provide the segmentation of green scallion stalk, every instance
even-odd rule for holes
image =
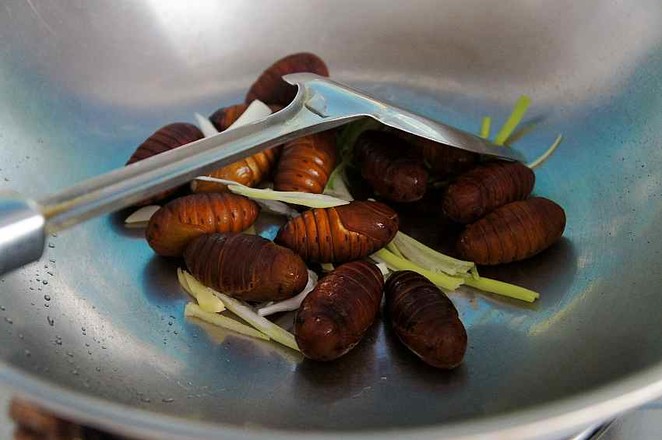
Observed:
[[[447,290],[455,290],[466,281],[462,278],[454,277],[445,274],[432,272],[417,265],[406,259],[397,256],[386,249],[382,249],[373,254],[373,255],[385,262],[390,269],[395,270],[410,270],[419,273],[427,278],[436,285]]]
[[[200,176],[195,179],[219,183],[226,185],[231,192],[253,199],[262,200],[274,200],[287,203],[315,208],[326,208],[344,205],[350,202],[328,195],[286,191],[276,191],[268,189],[251,188],[226,179],[221,179],[205,176]]]
[[[482,120],[480,132],[480,137],[487,139],[490,137],[491,127],[491,117],[487,116],[486,116],[482,118]]]
[[[525,288],[508,283],[483,277],[469,277],[464,280],[466,285],[483,291],[492,293],[528,302],[533,302],[540,297],[537,292]]]
[[[509,117],[496,136],[493,142],[497,145],[504,145],[517,126],[522,120],[531,102],[530,97],[523,95],[517,100]]]

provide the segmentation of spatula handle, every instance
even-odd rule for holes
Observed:
[[[305,91],[301,89],[294,101],[287,107],[263,120],[215,135],[163,153],[85,181],[61,192],[36,202],[25,199],[15,194],[0,195],[0,274],[4,273],[38,259],[44,248],[45,234],[67,228],[94,217],[121,209],[168,189],[185,183],[200,175],[277,145],[284,143],[302,136],[333,128],[357,117],[326,119],[308,109],[305,105]]]

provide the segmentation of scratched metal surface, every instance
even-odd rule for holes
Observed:
[[[0,185],[37,197],[122,165],[136,145],[159,126],[238,101],[257,74],[279,56],[298,50],[316,51],[327,60],[334,76],[403,106],[473,131],[484,114],[494,115],[499,124],[520,92],[532,95],[534,130],[516,145],[533,159],[561,132],[566,139],[558,153],[537,172],[536,192],[564,205],[569,219],[564,241],[538,258],[500,270],[496,275],[541,291],[541,301],[529,306],[467,291],[452,296],[468,329],[470,342],[465,364],[450,374],[428,369],[394,342],[389,332],[379,323],[355,351],[332,365],[303,362],[296,354],[268,343],[257,343],[184,320],[182,314],[186,299],[175,283],[175,262],[156,258],[137,233],[124,230],[119,215],[100,218],[50,239],[44,259],[0,281],[0,378],[55,409],[117,430],[163,438],[268,438],[316,435],[332,438],[338,431],[360,438],[485,438],[485,432],[507,433],[509,438],[556,435],[661,394],[662,365],[660,280],[662,159],[659,136],[662,131],[660,88],[662,11],[659,2],[534,2],[509,1],[489,6],[460,1],[420,2],[414,9],[401,2],[226,2],[121,1],[111,3],[7,1],[0,5]],[[434,214],[419,214],[435,226],[424,234],[430,241],[439,239]]]

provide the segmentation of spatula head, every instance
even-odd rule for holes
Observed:
[[[293,85],[298,86],[299,90],[296,99],[304,99],[304,105],[311,111],[328,120],[335,119],[354,119],[361,116],[372,117],[381,123],[405,132],[447,145],[472,152],[511,160],[520,161],[524,160],[521,154],[512,148],[496,145],[480,137],[448,125],[427,118],[403,109],[395,105],[377,99],[365,93],[333,80],[310,73],[296,73],[283,76],[284,80]]]

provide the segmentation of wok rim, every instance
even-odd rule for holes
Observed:
[[[606,421],[618,414],[637,407],[662,396],[662,362],[630,375],[624,378],[571,397],[545,403],[523,410],[492,416],[444,424],[410,428],[395,428],[380,430],[340,431],[320,431],[290,430],[249,425],[243,427],[235,425],[191,420],[133,407],[82,394],[43,380],[0,361],[0,381],[21,396],[59,415],[118,434],[142,437],[178,440],[199,440],[219,437],[246,440],[281,439],[298,439],[335,440],[340,435],[349,440],[415,440],[450,439],[454,440],[511,439],[548,438],[576,433],[592,424]]]

